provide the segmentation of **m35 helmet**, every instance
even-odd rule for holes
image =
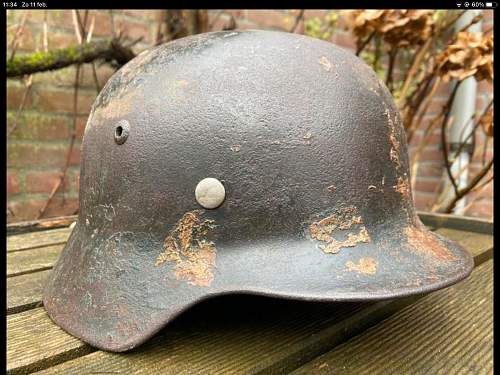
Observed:
[[[207,33],[180,39],[144,52],[120,69],[107,83],[92,108],[83,138],[80,185],[80,209],[77,223],[54,270],[44,294],[44,305],[52,319],[67,332],[103,350],[124,351],[143,343],[189,306],[209,297],[231,293],[245,293],[305,300],[332,301],[365,301],[401,297],[439,289],[464,279],[474,267],[471,256],[456,244],[427,230],[418,219],[412,201],[406,140],[399,113],[388,90],[371,69],[351,53],[324,41],[289,33],[262,31],[234,31]]]

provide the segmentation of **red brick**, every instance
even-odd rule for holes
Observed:
[[[490,95],[493,94],[493,83],[486,80],[483,80],[478,83],[478,88],[479,92],[484,92],[490,94]]]
[[[354,51],[356,50],[356,44],[354,40],[351,36],[343,34],[337,32],[337,33],[334,34],[333,41],[340,46]]]
[[[46,201],[38,200],[30,200],[26,201],[14,201],[8,202],[7,207],[7,222],[10,223],[14,222],[30,220],[34,220],[38,215],[40,210],[44,205]]]
[[[20,179],[18,175],[12,172],[8,172],[7,175],[7,194],[10,195],[18,194],[20,191]]]
[[[230,16],[226,14],[222,14],[210,25],[212,26],[211,31],[218,31],[222,30],[229,24],[230,20]],[[236,21],[236,18],[235,21],[238,29],[238,25],[240,21]]]
[[[443,155],[441,150],[433,147],[427,147],[425,148],[424,148],[420,155],[419,161],[423,162],[434,161],[442,161],[443,159]]]
[[[47,42],[49,50],[54,49],[64,48],[76,45],[78,42],[77,38],[74,32],[73,33],[67,32],[65,33],[61,32],[51,31],[47,35]]]
[[[414,192],[414,204],[417,210],[421,210],[428,211],[434,203],[434,202],[436,198],[434,194],[416,192],[415,194]]]
[[[38,90],[38,102],[41,109],[50,112],[73,112],[73,94],[72,90],[63,91],[45,90]],[[93,95],[87,93],[83,93],[80,91],[78,95],[78,105],[77,107],[78,113],[82,114],[89,113],[93,103],[97,94]]]
[[[18,86],[8,85],[7,92],[7,109],[13,109],[17,110],[21,103],[26,90],[26,88],[22,86]],[[30,109],[32,106],[33,94],[31,89],[28,93],[24,104],[23,109]]]
[[[427,137],[425,141],[427,145],[431,146],[432,145],[439,145],[440,143],[440,134],[434,133],[434,132],[427,136]],[[423,132],[418,132],[413,135],[410,144],[410,146],[416,148],[420,145],[423,140]]]
[[[416,180],[414,189],[417,193],[418,192],[437,193],[439,188],[440,180],[439,178],[423,178],[419,176]]]
[[[247,19],[255,23],[262,28],[278,29],[285,30],[289,30],[293,25],[294,17],[287,16],[287,15],[280,11],[274,10],[247,10]]]
[[[66,139],[70,136],[69,127],[70,122],[68,118],[64,116],[50,116],[27,113],[25,112],[18,117],[16,129],[10,136],[11,139],[51,140]],[[16,114],[15,112],[9,112],[7,118],[7,126],[10,130],[14,125]]]
[[[94,26],[93,35],[98,36],[108,36],[108,37],[112,35],[113,25],[111,16],[108,9],[104,11],[95,11],[91,12],[89,19],[89,28],[90,26],[90,22],[95,15],[95,21]],[[115,10],[113,10],[113,19],[114,23],[115,33],[118,34],[118,19],[117,21],[118,12]]]
[[[236,29],[241,30],[258,29],[259,27],[252,22],[247,21],[243,20],[236,20]]]
[[[19,51],[34,51],[36,47],[36,43],[33,31],[30,26],[26,23],[23,28],[21,33],[17,40],[16,54],[18,50]],[[17,25],[7,28],[7,44],[9,51],[8,56],[10,56],[10,48],[14,45],[12,44],[15,35],[18,29]]]
[[[304,13],[305,18],[308,19],[318,17],[321,19],[322,18],[328,13],[328,10],[312,9],[306,9]]]
[[[469,216],[480,217],[492,219],[493,217],[493,205],[491,201],[485,200],[481,200],[483,201],[474,202],[471,206],[466,212],[466,215]]]
[[[76,125],[76,138],[80,140],[84,138],[83,137],[88,118],[87,116],[80,116],[77,118]]]
[[[80,163],[81,154],[80,149],[80,144],[78,144],[75,142],[72,152],[71,151],[70,161],[69,165],[79,165]]]
[[[232,15],[235,19],[244,18],[246,17],[246,10],[240,9],[225,9],[224,12],[229,15]]]
[[[35,172],[29,172],[26,174],[25,187],[25,191],[28,193],[50,193],[59,182],[62,172],[50,172],[39,171]],[[64,182],[64,186],[59,187],[60,191],[63,187],[65,191],[68,191],[70,187],[70,182],[69,180],[70,176],[67,176]]]
[[[144,42],[151,42],[150,30],[149,26],[145,24],[123,20],[116,20],[115,23],[115,27],[119,28],[121,27],[123,31],[125,36],[130,40],[135,40],[142,37]]]
[[[121,10],[121,13],[130,17],[136,18],[142,21],[146,20],[153,21],[157,21],[161,19],[163,11],[159,10],[143,10],[137,9],[131,10],[127,9],[127,10],[123,9],[125,10]]]
[[[448,97],[451,93],[451,85],[442,81],[441,81],[440,85],[439,85],[435,95],[438,97]]]
[[[67,197],[63,200],[61,194],[62,193],[58,193],[50,203],[43,217],[51,217],[66,216],[75,214],[78,210],[79,204],[78,198],[71,197]]]
[[[418,169],[417,175],[420,177],[437,177],[441,176],[444,170],[442,164],[438,163],[420,163]]]
[[[16,144],[8,141],[7,148],[7,167],[14,167],[36,166],[55,167],[63,167],[65,164],[67,151],[66,147],[61,146],[55,147],[41,146],[34,144]]]

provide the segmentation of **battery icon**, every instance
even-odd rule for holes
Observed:
[[[486,2],[485,5],[488,8],[496,8],[497,4],[496,2]]]

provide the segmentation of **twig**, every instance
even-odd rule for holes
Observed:
[[[450,213],[453,209],[458,201],[471,191],[479,182],[489,171],[493,165],[493,159],[491,159],[488,164],[485,165],[474,177],[465,188],[461,189],[457,192],[455,196],[445,207],[443,211],[438,211],[441,212]]]
[[[39,212],[37,219],[43,216],[54,196],[64,182],[65,181],[71,158],[76,136],[76,125],[78,109],[78,96],[81,68],[81,64],[77,64],[76,68],[74,88],[73,105],[73,117],[72,130],[69,148],[67,152],[65,165],[59,179],[53,188],[47,200],[42,208]],[[79,36],[80,44],[83,44],[86,39],[86,26],[88,11],[85,12],[83,23],[77,10],[72,13],[74,14],[75,28],[75,33]],[[63,192],[63,205],[65,201],[64,190]]]
[[[429,38],[420,48],[415,57],[410,67],[407,71],[405,77],[403,86],[400,95],[398,102],[398,105],[400,108],[403,107],[406,101],[406,95],[411,83],[413,78],[416,73],[418,68],[431,44],[432,38]]]
[[[31,89],[32,85],[32,80],[33,76],[29,75],[26,81],[25,86],[25,90],[16,114],[12,128],[9,130],[8,135],[9,136],[16,130],[18,123],[19,117],[23,109],[29,93]]]
[[[116,32],[115,31],[115,27],[114,20],[113,11],[111,8],[109,11],[111,27],[111,31],[113,39],[117,38]]]
[[[44,11],[43,31],[43,36],[42,34],[43,40],[43,48],[44,52],[47,52],[48,50],[48,34],[47,15],[47,10]]]
[[[432,102],[433,99],[441,82],[441,78],[437,77],[428,95],[424,98],[422,111],[421,109],[416,123],[413,122],[413,117],[409,120],[412,121],[408,124],[405,124],[407,131],[407,140],[409,144],[417,128],[419,128],[423,118]]]
[[[451,171],[451,164],[449,161],[446,135],[448,120],[451,110],[451,106],[453,102],[459,87],[462,81],[458,81],[454,88],[452,92],[446,105],[446,109],[444,118],[442,123],[441,130],[441,143],[445,168],[451,183],[452,183],[456,196],[459,192],[459,188]]]
[[[218,12],[217,13],[210,24],[209,23],[208,29],[211,31],[217,21],[224,12],[224,9],[223,9]]]
[[[461,10],[463,11],[456,12],[458,13],[446,24],[441,27],[441,31],[445,31],[446,30],[450,27],[454,25],[457,20],[465,13],[465,10]]]
[[[375,35],[376,33],[375,29],[366,39],[366,40],[361,43],[358,47],[355,54],[356,56],[360,56],[359,55],[362,51],[368,44],[372,39]]]
[[[456,151],[454,157],[453,155],[453,159],[456,159],[461,152],[466,143],[475,133],[478,127],[480,126],[482,118],[486,115],[489,109],[493,104],[493,100],[491,100],[484,110],[483,111],[483,112],[479,118],[473,126],[473,128],[466,138],[462,141],[460,145]],[[471,119],[473,119],[473,115]]]
[[[389,53],[389,63],[388,70],[386,78],[386,85],[392,94],[393,88],[393,72],[397,54],[398,53],[398,49],[392,48],[391,49]]]
[[[298,15],[296,16],[294,24],[291,29],[290,32],[291,33],[295,33],[295,32],[297,29],[301,20],[305,17],[304,16],[305,9],[301,9]]]
[[[10,59],[8,60],[12,61],[14,59],[18,44],[18,42],[24,31],[24,29],[27,17],[28,12],[24,12],[22,20],[17,29],[11,42],[11,44],[10,48],[12,49]]]
[[[476,201],[480,198],[481,194],[487,187],[489,183],[493,181],[493,177],[492,175],[489,179],[482,184],[477,186],[469,192],[475,192],[477,189],[477,194],[469,201],[465,207],[464,206],[463,212],[467,212]]]

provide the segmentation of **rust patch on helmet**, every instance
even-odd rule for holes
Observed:
[[[399,177],[398,176],[397,185],[393,186],[394,190],[399,193],[406,199],[410,200],[410,189],[409,182],[407,177],[403,178],[404,177]]]
[[[413,226],[409,226],[405,228],[405,234],[407,237],[407,241],[410,246],[416,251],[434,256],[436,258],[442,260],[450,261],[455,259],[455,257],[446,246],[442,243],[440,239],[423,229]]]
[[[357,264],[351,261],[346,262],[346,267],[349,272],[356,272],[364,274],[372,275],[376,274],[377,270],[377,267],[378,263],[373,258],[369,257],[362,257]]]
[[[328,72],[332,71],[332,64],[328,58],[324,56],[322,56],[319,60],[319,62],[327,72]]]
[[[333,214],[316,222],[313,222],[309,227],[311,238],[327,244],[320,246],[321,250],[326,253],[338,253],[342,247],[354,247],[361,242],[366,243],[371,241],[370,237],[363,223],[362,217],[358,215],[355,207],[351,206],[336,210]],[[347,238],[342,241],[333,237],[333,231],[344,231],[351,230],[347,234]],[[360,229],[356,232],[355,227]]]
[[[203,286],[209,286],[213,280],[213,267],[215,266],[216,254],[216,249],[213,242],[208,241],[206,237],[210,229],[214,227],[214,220],[201,220],[202,210],[195,210],[185,213],[176,226],[165,239],[163,246],[164,251],[158,256],[155,265],[158,266],[166,262],[175,262],[175,275],[178,280],[186,280],[190,285]]]
[[[385,114],[387,117],[390,130],[389,137],[390,142],[391,146],[390,153],[390,159],[395,165],[398,170],[401,167],[400,156],[400,144],[395,134],[396,129],[395,128],[394,121],[392,120],[388,109],[386,107]]]

